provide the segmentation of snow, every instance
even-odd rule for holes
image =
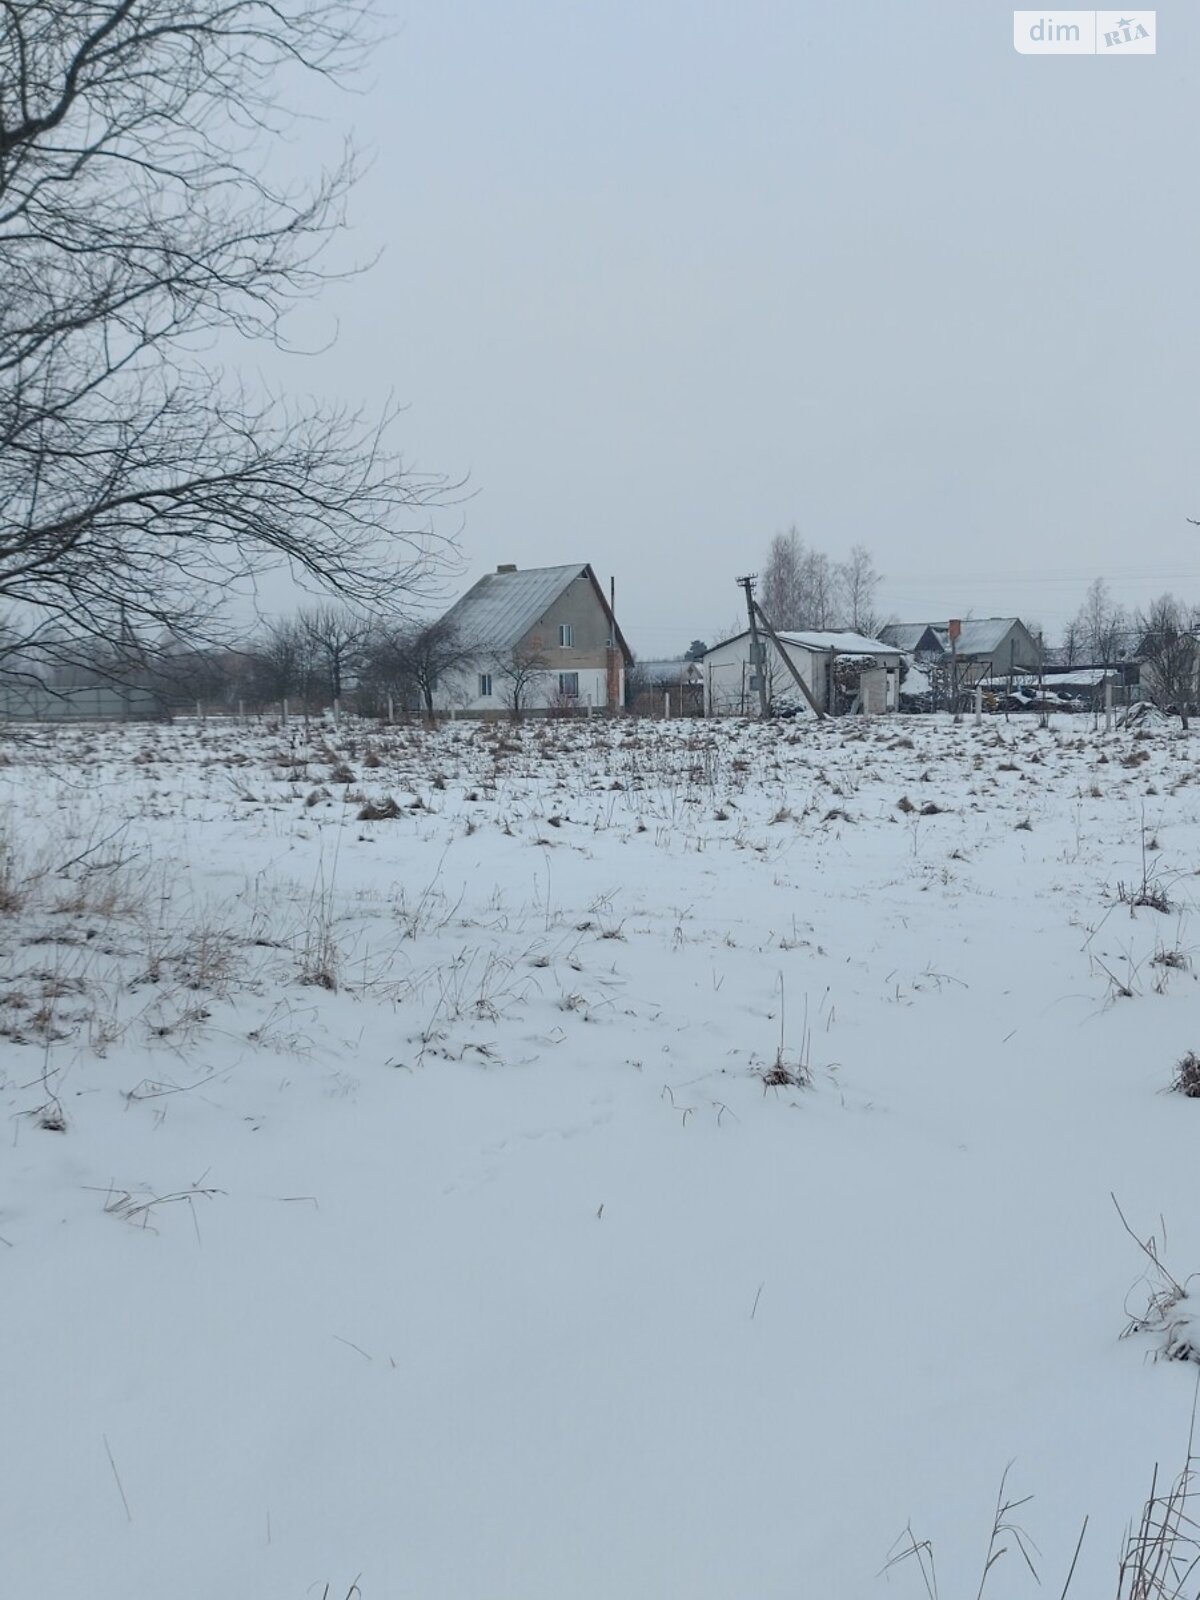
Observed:
[[[853,631],[823,630],[796,631],[790,630],[777,630],[777,637],[785,643],[810,652],[825,653],[830,652],[859,656],[885,656],[891,661],[898,658],[903,653],[895,646]],[[705,661],[730,646],[749,639],[751,634],[747,629],[714,645],[707,651]]]
[[[1010,682],[1029,688],[1036,688],[1040,682],[1049,690],[1067,687],[1082,688],[1095,688],[1116,676],[1111,670],[1099,667],[1075,669],[1068,672],[1048,671],[1040,678],[1037,673],[1019,672],[1011,675],[1001,674],[980,680],[980,686],[986,689],[1006,690]]]
[[[781,631],[779,637],[786,642],[814,651],[834,651],[840,654],[895,657],[900,653],[896,647],[853,631]]]
[[[1177,726],[1177,719],[1162,711],[1150,701],[1141,701],[1128,708],[1119,716],[1123,727],[1149,731],[1163,732]]]
[[[931,681],[928,672],[915,662],[910,662],[901,686],[901,698],[915,698],[931,693]]]
[[[0,1509],[6,1592],[52,1600],[314,1595],[495,1600],[921,1595],[915,1565],[880,1573],[906,1523],[935,1542],[942,1593],[974,1592],[996,1489],[1006,1464],[1050,1592],[1058,1593],[1084,1513],[1091,1517],[1075,1589],[1106,1595],[1123,1527],[1138,1513],[1153,1469],[1182,1463],[1196,1374],[1150,1331],[1121,1338],[1146,1260],[1122,1226],[1170,1229],[1163,1261],[1182,1284],[1200,1264],[1195,1152],[1200,1103],[1163,1091],[1200,1025],[1196,977],[1154,957],[1194,947],[1197,799],[1191,744],[1180,735],[908,717],[804,724],[581,722],[388,730],[199,725],[11,731],[4,746],[0,1088],[11,1134],[0,1171],[0,1356],[6,1378]],[[1120,900],[1146,874],[1170,895],[1169,915]],[[360,823],[361,804],[391,797],[400,816]],[[763,1082],[778,1059],[809,1086]],[[1004,1595],[1034,1592],[1006,1562]]]

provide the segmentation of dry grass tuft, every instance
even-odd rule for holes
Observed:
[[[1128,904],[1131,908],[1146,907],[1164,914],[1171,912],[1171,902],[1161,887],[1145,879],[1140,886],[1132,887],[1118,883],[1118,898],[1121,904]]]
[[[1172,1091],[1177,1092],[1186,1097],[1200,1099],[1200,1058],[1193,1051],[1188,1051],[1177,1064],[1171,1086]]]
[[[357,814],[357,821],[377,821],[394,819],[402,816],[402,807],[390,796],[379,802],[366,801]]]
[[[11,848],[4,844],[0,844],[0,913],[14,913],[20,911],[26,902],[28,887],[18,873],[15,856]]]
[[[760,1073],[764,1088],[807,1087],[811,1082],[811,1076],[801,1063],[791,1067],[785,1063],[780,1054],[771,1066]]]

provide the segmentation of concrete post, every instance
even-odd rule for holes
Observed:
[[[1104,696],[1105,704],[1105,725],[1106,731],[1112,731],[1114,722],[1113,711],[1113,684],[1109,681],[1105,686]]]
[[[974,721],[976,726],[981,726],[982,722],[982,707],[983,691],[981,686],[977,685],[975,691]]]

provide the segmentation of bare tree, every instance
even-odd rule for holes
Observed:
[[[1120,658],[1129,632],[1129,619],[1123,607],[1113,601],[1104,578],[1097,578],[1089,587],[1082,606],[1073,622],[1078,635],[1093,664],[1109,668]]]
[[[760,602],[776,628],[786,630],[804,626],[801,574],[806,552],[797,530],[794,526],[785,533],[777,533],[772,539],[760,581]]]
[[[877,592],[881,579],[869,549],[860,543],[852,547],[849,557],[837,566],[837,580],[842,620],[848,628],[868,637],[874,637],[882,622],[875,608]]]
[[[318,675],[315,647],[311,637],[296,618],[271,624],[264,634],[250,645],[248,651],[251,661],[249,698],[258,706],[294,699],[307,704],[314,694]]]
[[[405,683],[419,702],[428,722],[434,720],[434,696],[439,687],[445,687],[455,672],[469,660],[473,653],[469,645],[462,639],[453,625],[443,618],[424,625],[395,631],[390,635],[387,646],[397,677]]]
[[[326,689],[334,701],[341,701],[348,680],[359,664],[371,630],[369,619],[345,606],[327,603],[303,610],[297,619],[302,633],[310,642],[313,653],[322,666]]]
[[[441,486],[406,474],[384,443],[385,424],[336,407],[300,410],[229,384],[203,357],[223,337],[284,341],[285,310],[326,282],[317,256],[338,225],[355,166],[352,152],[309,188],[275,181],[265,157],[300,98],[298,74],[342,81],[371,47],[366,0],[23,0],[0,8],[0,593],[24,642],[86,637],[119,640],[123,626],[149,637],[211,628],[219,588],[275,566],[360,604],[374,603],[428,583],[438,558],[425,513]]]
[[[82,681],[94,681],[99,675],[118,683],[140,682],[156,690],[166,703],[191,707],[201,703],[207,706],[232,706],[238,698],[238,683],[242,662],[235,651],[184,642],[172,648],[151,652],[148,663],[139,671],[134,663],[120,661],[107,671],[91,665]]]
[[[405,649],[405,629],[393,624],[382,623],[374,626],[364,646],[358,677],[360,710],[366,713],[383,709],[389,696],[407,712],[416,709],[418,692],[409,672]]]
[[[760,579],[760,603],[776,628],[782,630],[826,630],[837,627],[846,609],[845,568],[836,568],[826,553],[804,545],[795,526],[784,533],[774,535]],[[860,608],[865,610],[879,580],[869,555],[860,545],[851,556],[858,574],[856,591]]]
[[[521,643],[509,650],[497,653],[492,660],[495,675],[500,679],[500,699],[514,721],[519,721],[524,713],[535,703],[540,675],[547,670],[548,662],[544,654],[530,645]]]
[[[1081,661],[1084,650],[1082,625],[1078,616],[1069,621],[1064,628],[1059,652],[1062,664],[1069,669]]]
[[[807,629],[826,630],[837,626],[839,618],[838,584],[835,570],[828,556],[823,552],[810,549],[806,553],[800,567],[800,620],[795,626]]]
[[[1200,646],[1193,618],[1174,596],[1165,594],[1153,602],[1146,612],[1138,615],[1137,628],[1141,636],[1138,653],[1143,670],[1143,683],[1154,703],[1161,709],[1176,711],[1185,730],[1200,698]]]

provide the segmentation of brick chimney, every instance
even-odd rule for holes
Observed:
[[[518,570],[516,564],[499,564],[496,570],[498,574],[509,574],[514,573]]]

